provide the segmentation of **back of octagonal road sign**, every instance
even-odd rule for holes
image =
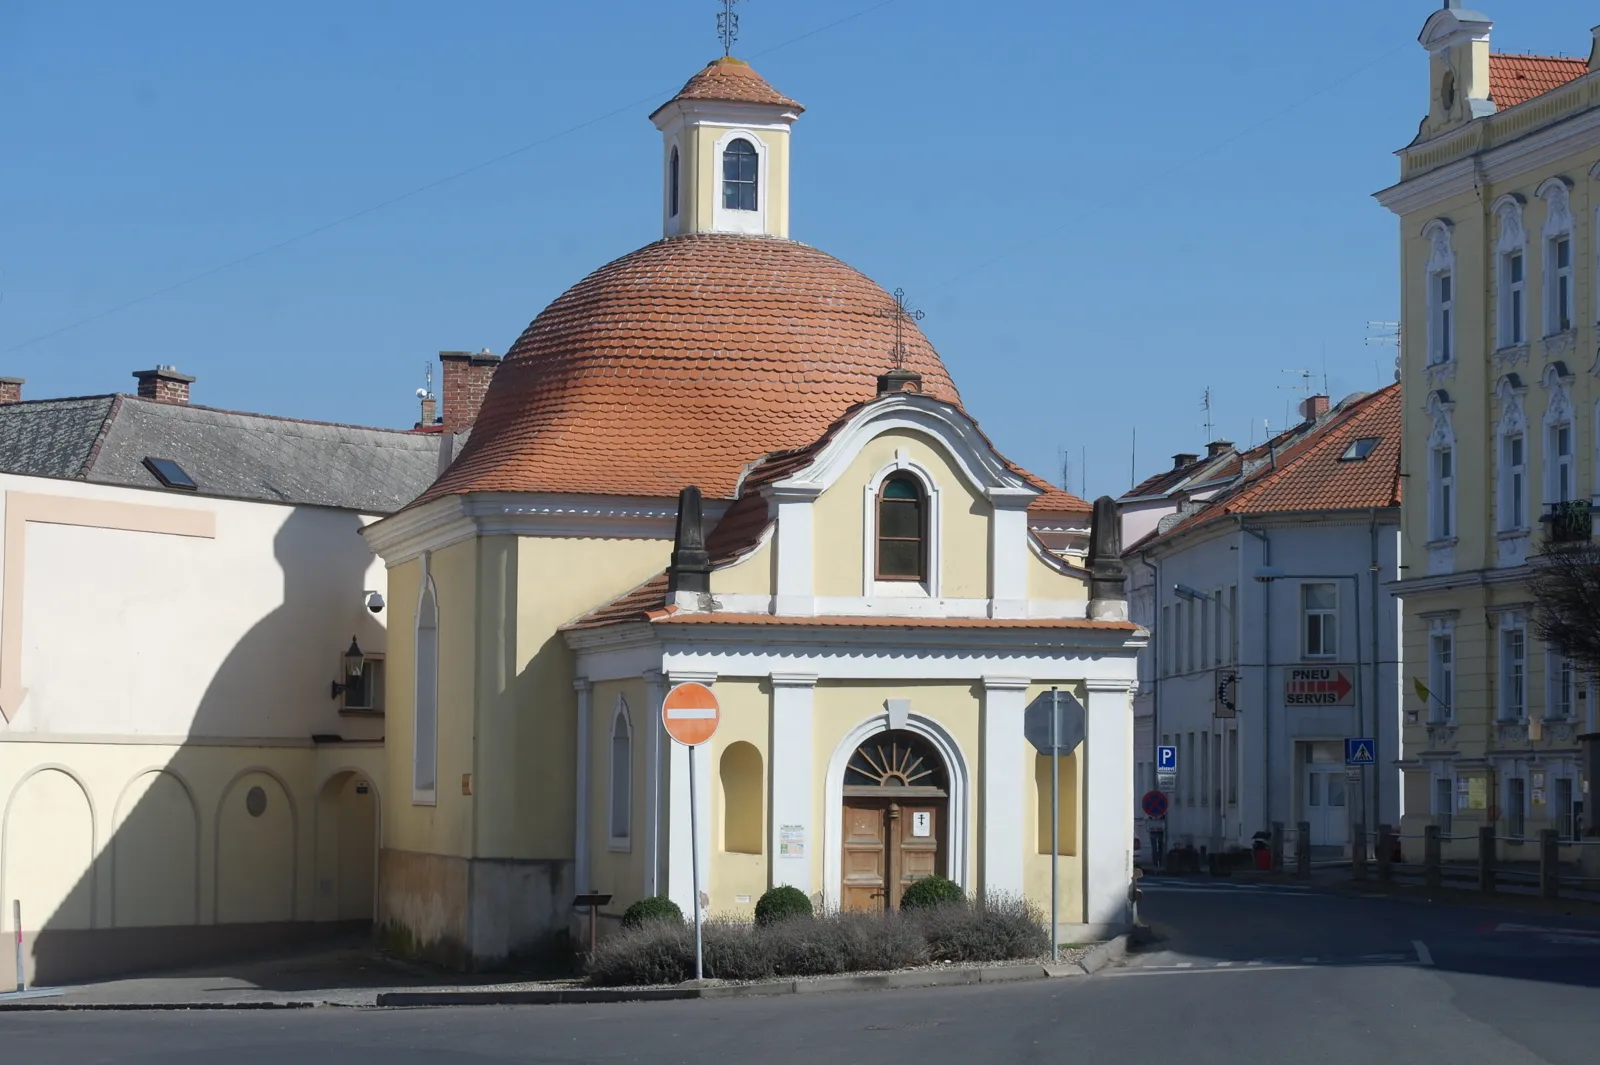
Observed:
[[[662,715],[663,726],[674,741],[687,746],[696,746],[710,740],[716,731],[720,720],[720,705],[714,693],[703,684],[688,682],[673,687],[667,694],[663,702]]]

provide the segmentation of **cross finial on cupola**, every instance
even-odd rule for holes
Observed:
[[[738,38],[739,16],[734,10],[734,5],[741,0],[720,0],[723,10],[719,13],[717,18],[718,32],[723,44],[725,57],[730,56],[733,42]]]

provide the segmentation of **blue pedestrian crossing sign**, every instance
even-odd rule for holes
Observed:
[[[1375,764],[1374,753],[1375,746],[1372,738],[1346,738],[1345,743],[1346,765],[1352,767],[1367,766]]]
[[[1177,763],[1177,746],[1157,746],[1157,771],[1175,771]]]

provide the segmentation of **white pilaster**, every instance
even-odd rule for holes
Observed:
[[[709,877],[709,851],[715,836],[711,822],[710,790],[713,785],[711,743],[701,744],[692,750],[670,739],[660,727],[658,706],[657,727],[667,748],[668,773],[667,802],[668,845],[665,893],[678,905],[687,918],[694,903],[692,826],[697,827],[699,835],[698,861],[701,892],[710,895],[712,888]],[[691,681],[710,686],[714,684],[715,673],[683,674],[672,672],[668,687]],[[692,757],[696,774],[694,815],[691,819],[689,770]]]
[[[776,535],[777,565],[776,611],[779,615],[798,616],[811,616],[815,614],[815,597],[813,581],[813,502],[817,493],[808,489],[801,491],[782,491],[774,493],[778,503]]]
[[[646,897],[658,895],[660,888],[662,755],[661,745],[666,739],[661,722],[661,712],[666,690],[665,678],[657,671],[651,670],[644,673],[648,697],[641,719],[634,722],[635,735],[644,737],[645,777],[645,864],[642,889]]]
[[[580,677],[572,683],[577,696],[575,786],[574,886],[578,892],[588,892],[592,889],[590,849],[591,832],[590,797],[590,766],[592,761],[591,738],[592,685],[588,679]]]
[[[1119,681],[1093,680],[1087,682],[1084,795],[1085,799],[1084,832],[1085,922],[1092,926],[1120,931],[1131,925],[1131,904],[1128,896],[1132,877],[1133,800],[1131,775],[1133,722],[1131,699],[1132,679]]]
[[[1031,490],[1009,489],[992,489],[988,493],[993,509],[990,558],[991,570],[991,618],[1020,618],[1026,616],[1028,607],[1027,567],[1030,556],[1027,541],[1027,505],[1037,494]]]
[[[985,894],[1006,893],[1020,896],[1023,892],[1024,844],[1024,782],[1032,778],[1027,771],[1027,744],[1022,732],[1028,677],[983,676],[984,695],[982,717],[982,889]]]
[[[775,674],[770,675],[773,689],[768,759],[770,784],[769,823],[770,885],[792,885],[810,896],[814,892],[811,874],[814,848],[821,840],[812,823],[814,776],[814,746],[813,715],[815,674]],[[783,856],[781,849],[782,829],[799,827],[803,851],[799,856]]]

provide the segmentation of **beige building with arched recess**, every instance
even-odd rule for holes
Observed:
[[[651,116],[662,135],[663,239],[598,269],[536,317],[496,370],[471,438],[442,477],[409,508],[364,530],[387,564],[393,616],[378,921],[389,944],[454,964],[488,964],[532,950],[569,925],[576,891],[611,892],[613,912],[657,892],[691,907],[689,760],[699,776],[703,905],[712,913],[746,914],[769,885],[795,884],[824,906],[886,906],[913,877],[941,872],[974,892],[1024,894],[1047,906],[1052,851],[1064,875],[1063,925],[1105,932],[1128,924],[1133,842],[1130,693],[1145,632],[1128,622],[1109,499],[1092,536],[1090,506],[1006,461],[965,411],[942,361],[893,297],[854,269],[789,237],[789,134],[802,109],[735,58],[712,62]],[[1023,707],[1054,686],[1087,704],[1087,740],[1063,765],[1063,829],[1051,845],[1048,766],[1023,739]],[[665,739],[658,713],[668,687],[689,679],[712,686],[724,713],[716,739],[691,753]],[[679,508],[690,485],[704,496]]]
[[[1403,821],[1408,853],[1416,859],[1430,823],[1457,840],[1446,843],[1446,857],[1474,856],[1478,830],[1491,825],[1511,860],[1534,860],[1538,833],[1549,827],[1570,838],[1583,823],[1593,832],[1595,779],[1600,776],[1600,720],[1591,678],[1532,634],[1528,576],[1547,544],[1591,539],[1593,502],[1600,496],[1600,390],[1595,387],[1597,323],[1600,317],[1600,51],[1588,59],[1492,53],[1490,19],[1453,1],[1427,18],[1418,41],[1429,53],[1429,100],[1416,138],[1399,152],[1401,181],[1376,195],[1400,220],[1405,492],[1401,511],[1405,575],[1392,589],[1403,598],[1406,689]]]

